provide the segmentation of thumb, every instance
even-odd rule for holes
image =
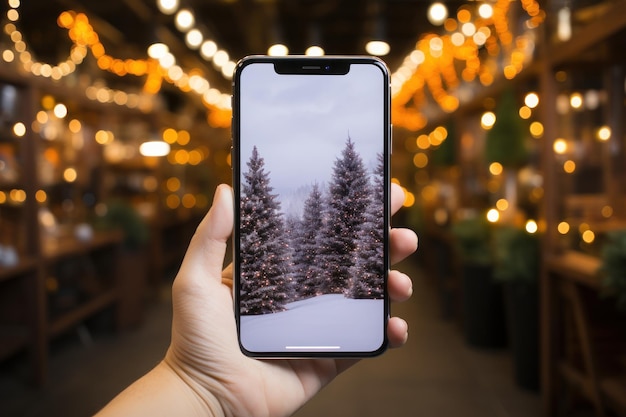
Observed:
[[[222,184],[217,187],[214,197],[212,206],[199,225],[190,243],[181,267],[184,276],[193,277],[203,280],[207,275],[213,280],[220,282],[227,242],[232,232],[233,226],[233,201],[232,190],[228,185]]]

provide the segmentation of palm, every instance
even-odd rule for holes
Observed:
[[[177,291],[189,291],[184,288],[174,288],[174,316],[171,353],[175,356],[186,372],[200,376],[203,384],[213,393],[216,389],[223,391],[218,394],[224,401],[222,405],[234,415],[247,415],[272,416],[289,415],[335,376],[354,361],[337,361],[329,359],[305,360],[273,360],[261,361],[252,359],[242,354],[238,346],[235,321],[232,306],[231,288],[212,280],[207,280],[206,288],[196,288],[193,292],[182,294]],[[207,297],[204,291],[214,293],[211,297]],[[185,303],[177,303],[178,299],[184,299]],[[207,299],[214,300],[211,304],[207,303]],[[220,338],[210,337],[221,334]]]
[[[198,395],[215,400],[226,415],[271,416],[287,416],[294,412],[340,372],[354,364],[355,360],[312,359],[308,360],[271,360],[261,361],[249,358],[242,354],[238,344],[235,318],[233,312],[232,289],[223,282],[232,282],[232,271],[228,268],[222,272],[222,265],[229,237],[233,227],[232,194],[228,187],[219,187],[211,210],[200,225],[196,234],[192,240],[173,287],[173,315],[172,342],[165,361],[185,380],[192,383],[199,390]],[[393,262],[400,260],[415,250],[417,243],[415,234],[407,230],[398,230],[390,236],[391,258]],[[410,296],[410,279],[396,270],[389,273],[388,288],[392,301],[402,301]],[[407,331],[406,322],[397,318],[391,318],[388,324],[388,335],[391,346],[400,346],[406,341]],[[392,187],[392,213],[402,205],[403,197],[398,187]]]

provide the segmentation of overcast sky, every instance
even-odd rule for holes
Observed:
[[[330,181],[334,160],[339,157],[349,134],[368,169],[376,165],[376,154],[383,151],[384,117],[384,100],[381,68],[373,65],[352,65],[348,75],[276,75],[272,64],[253,64],[245,67],[241,76],[241,152],[241,169],[242,175],[248,169],[246,164],[255,145],[265,161],[265,169],[270,172],[271,184],[276,192],[280,194],[317,182],[321,184]]]

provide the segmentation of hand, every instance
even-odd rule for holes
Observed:
[[[173,286],[173,319],[171,344],[164,360],[151,371],[124,391],[100,412],[100,416],[114,415],[153,416],[157,415],[262,416],[270,417],[290,415],[341,372],[358,361],[350,359],[335,360],[330,359],[257,360],[244,356],[240,351],[237,338],[232,293],[232,269],[222,270],[227,243],[233,228],[233,202],[232,191],[228,186],[222,185],[217,188],[212,207],[201,223],[192,239]],[[409,229],[392,229],[390,235],[391,262],[396,263],[415,251],[417,247],[417,236]],[[412,284],[409,277],[398,271],[391,271],[388,278],[388,291],[392,301],[405,301],[412,294]],[[403,319],[392,317],[388,322],[388,339],[391,347],[403,346],[408,336],[408,325]],[[391,204],[393,214],[402,206],[404,195],[400,187],[392,183]]]

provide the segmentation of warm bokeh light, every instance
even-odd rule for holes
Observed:
[[[594,232],[590,230],[587,230],[583,232],[581,236],[582,239],[585,243],[590,244],[594,242],[595,240],[595,234]]]
[[[79,133],[81,130],[82,129],[82,125],[80,121],[76,119],[72,119],[68,124],[68,126],[69,130],[73,133]]]
[[[405,207],[412,207],[415,203],[415,196],[413,193],[406,190],[405,191],[405,199],[403,205]]]
[[[268,55],[273,56],[287,56],[289,52],[289,50],[287,46],[283,44],[275,44],[271,46],[270,46],[267,51]]]
[[[494,113],[490,111],[486,111],[481,117],[481,125],[483,129],[488,130],[492,128],[496,121],[496,117]]]
[[[427,13],[427,17],[430,23],[436,26],[442,25],[448,16],[448,9],[443,3],[439,2],[433,2],[429,7]]]
[[[601,210],[601,214],[603,217],[608,219],[608,218],[612,217],[614,212],[613,207],[606,205],[607,206],[603,206]]]
[[[191,49],[197,49],[200,47],[204,40],[203,38],[203,34],[197,29],[191,29],[185,36],[185,42],[187,46]]]
[[[36,121],[41,124],[45,124],[49,121],[49,117],[47,112],[43,110],[40,111],[36,113]]]
[[[170,151],[170,145],[164,141],[156,140],[148,141],[141,144],[139,148],[140,154],[147,157],[157,157],[166,156]]]
[[[509,204],[508,200],[504,199],[499,199],[496,203],[496,208],[500,211],[505,211],[509,208]]]
[[[603,141],[608,141],[611,137],[611,129],[607,126],[603,126],[599,128],[597,132],[597,136],[598,140]]]
[[[532,122],[529,128],[529,130],[531,134],[534,138],[540,138],[542,137],[544,132],[544,128],[543,124],[537,121],[533,122]]]
[[[570,97],[569,102],[570,100],[570,106],[575,109],[579,109],[582,107],[583,103],[583,96],[579,93],[573,93]]]
[[[63,177],[65,181],[71,183],[76,181],[77,179],[77,173],[76,169],[72,167],[69,167],[65,169],[63,173]]]
[[[553,149],[556,154],[561,154],[561,155],[566,153],[568,149],[567,141],[564,139],[559,138],[555,140],[553,145]]]
[[[177,142],[178,134],[176,130],[172,128],[168,128],[163,131],[162,138],[165,142],[169,144],[173,144]]]
[[[179,196],[175,194],[171,194],[166,197],[166,206],[171,209],[175,209],[179,207],[181,202]]]
[[[568,160],[564,162],[563,167],[564,171],[569,174],[572,174],[576,169],[576,164],[575,162],[571,160]]]
[[[191,11],[187,9],[181,9],[176,15],[175,20],[175,24],[178,30],[185,32],[190,29],[195,25],[195,18]]]
[[[492,17],[493,15],[493,8],[491,4],[487,3],[484,3],[479,6],[478,11],[479,16],[484,19],[488,19]]]
[[[179,190],[181,186],[181,184],[180,180],[176,177],[169,177],[166,182],[166,186],[167,190],[173,193]]]
[[[157,5],[159,9],[162,13],[170,15],[171,14],[175,13],[179,6],[179,0],[158,0]]]
[[[200,48],[200,53],[202,57],[206,60],[210,60],[216,53],[218,51],[218,47],[216,43],[212,40],[207,40],[202,43],[202,44]]]
[[[390,51],[390,46],[387,42],[380,40],[373,40],[368,42],[365,46],[365,50],[371,55],[378,56],[383,56],[387,55]]]
[[[27,196],[25,191],[21,189],[12,189],[9,193],[9,199],[13,202],[19,204],[24,203],[26,200]]]
[[[503,167],[501,163],[497,162],[494,162],[489,165],[489,171],[492,175],[496,176],[501,175],[503,171]]]
[[[536,92],[533,92],[529,93],[525,96],[524,101],[525,105],[531,109],[534,109],[539,103],[539,97]]]
[[[564,235],[570,232],[570,226],[568,222],[563,221],[558,224],[557,229],[560,234]]]
[[[533,234],[537,232],[538,230],[538,226],[536,221],[531,219],[530,219],[526,222],[525,229],[528,233]]]
[[[181,202],[183,206],[184,207],[189,209],[194,207],[196,204],[196,199],[194,195],[189,193],[186,194],[182,196]]]
[[[42,97],[41,101],[41,105],[44,110],[52,110],[56,104],[56,100],[50,95],[46,95]]]
[[[98,130],[95,135],[95,139],[97,143],[101,145],[105,145],[110,143],[114,141],[114,136],[112,132],[110,131],[102,130]]]
[[[66,117],[68,113],[68,110],[66,106],[62,103],[57,103],[54,107],[53,112],[56,117],[60,119],[62,119]]]
[[[424,134],[421,135],[416,138],[416,144],[419,149],[425,150],[429,148],[430,146],[430,141],[428,135]]]
[[[305,55],[310,56],[321,56],[325,55],[325,53],[324,49],[318,46],[311,46],[307,48],[305,52]]]
[[[18,122],[14,124],[13,128],[13,132],[15,136],[19,137],[23,137],[26,133],[26,127],[23,122]]]
[[[522,106],[519,110],[519,117],[525,120],[529,119],[532,115],[532,110],[527,106]]]
[[[43,190],[37,190],[35,194],[35,198],[38,203],[45,203],[47,200],[47,193]]]
[[[148,56],[154,59],[159,59],[163,57],[169,52],[169,48],[166,44],[162,43],[154,43],[149,46],[147,50]]]
[[[187,145],[190,141],[191,137],[189,132],[185,130],[181,130],[177,132],[177,143],[182,146],[183,146]]]
[[[494,223],[498,222],[500,218],[500,214],[498,210],[496,209],[490,209],[487,213],[486,217],[489,222]]]
[[[429,162],[428,156],[424,153],[419,153],[415,154],[413,158],[413,163],[415,167],[420,168],[425,168],[428,164],[428,160]]]

